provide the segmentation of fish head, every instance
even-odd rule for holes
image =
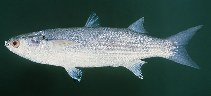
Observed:
[[[46,41],[44,35],[43,35],[39,33],[38,35],[38,32],[35,32],[27,34],[16,36],[17,37],[12,37],[12,38],[6,41],[5,40],[5,45],[8,49],[14,53],[23,57],[27,57],[26,55],[31,53],[41,46],[41,43],[45,41]]]

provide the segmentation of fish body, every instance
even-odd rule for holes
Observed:
[[[202,27],[201,25],[194,27],[188,29],[170,37],[165,39],[158,38],[152,37],[147,35],[145,30],[143,26],[144,18],[138,20],[132,24],[127,28],[118,28],[100,27],[98,15],[97,17],[95,13],[89,17],[85,27],[71,28],[63,28],[51,29],[30,33],[17,36],[5,42],[5,45],[9,50],[18,55],[38,63],[59,66],[64,67],[72,78],[80,81],[82,76],[82,71],[75,67],[103,67],[107,66],[116,67],[123,66],[131,71],[140,78],[143,78],[141,71],[141,66],[146,63],[144,60],[146,58],[156,57],[160,57],[168,59],[176,62],[180,64],[186,65],[195,68],[199,68],[197,64],[192,61],[188,55],[184,47],[190,39],[195,33],[198,30]]]
[[[41,63],[62,66],[85,67],[91,67],[114,66],[126,66],[130,62],[132,62],[143,59],[157,56],[160,57],[169,57],[172,53],[175,48],[172,43],[166,40],[162,40],[157,38],[153,38],[143,34],[135,33],[129,29],[107,28],[71,28],[69,29],[53,29],[39,32],[43,35],[50,40],[44,41],[42,42],[42,46],[38,47],[33,51],[29,54],[30,60]]]

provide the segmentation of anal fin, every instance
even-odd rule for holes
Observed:
[[[134,63],[127,65],[129,66],[125,66],[126,68],[132,72],[134,72],[132,73],[138,77],[138,78],[143,79],[143,76],[141,70],[142,65],[146,63],[145,61],[140,60],[138,61],[134,62],[136,63],[132,62]]]

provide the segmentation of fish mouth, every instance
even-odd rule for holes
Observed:
[[[5,41],[5,42],[4,46],[8,48],[11,44],[10,45],[11,41],[12,40],[9,40]]]
[[[5,41],[5,45],[3,46],[7,46],[5,47],[9,46],[9,42],[7,41]]]

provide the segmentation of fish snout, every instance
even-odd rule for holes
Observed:
[[[6,47],[10,45],[8,41],[5,41],[5,45],[3,46],[7,46]]]
[[[18,48],[20,45],[20,41],[17,39],[12,40],[14,39],[11,40],[11,39],[7,41],[5,41],[5,46],[7,47],[12,46],[14,48]]]

